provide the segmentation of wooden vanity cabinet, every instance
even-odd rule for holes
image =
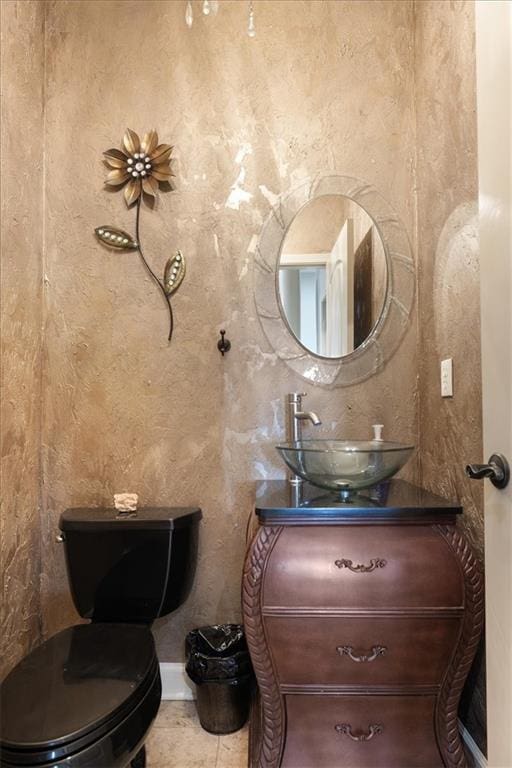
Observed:
[[[247,552],[243,581],[243,606],[246,635],[260,691],[252,710],[249,766],[258,768],[464,768],[466,762],[457,724],[457,708],[462,688],[478,644],[483,622],[483,584],[479,566],[455,521],[461,508],[400,481],[391,482],[384,503],[359,501],[348,504],[306,499],[306,504],[286,500],[290,493],[285,483],[274,482],[259,497],[256,511],[260,522]],[[314,499],[319,490],[305,491]]]

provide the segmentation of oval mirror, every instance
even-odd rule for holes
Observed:
[[[396,212],[370,183],[355,178],[333,174],[304,179],[298,186],[284,193],[276,199],[262,227],[254,252],[254,297],[257,314],[264,332],[278,358],[306,380],[325,387],[351,386],[379,372],[397,349],[409,326],[415,291],[415,264],[407,232]]]
[[[326,358],[340,358],[353,352],[369,338],[380,319],[385,305],[388,278],[385,247],[375,223],[363,207],[347,196],[340,194],[326,194],[309,200],[298,212],[291,222],[281,245],[276,274],[276,285],[281,313],[291,332],[303,348],[315,355]]]

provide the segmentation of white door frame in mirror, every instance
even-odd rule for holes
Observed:
[[[406,229],[393,209],[370,184],[354,178],[335,175],[327,175],[308,179],[295,189],[282,195],[273,207],[262,228],[255,253],[255,271],[254,294],[257,313],[266,336],[279,358],[303,378],[317,385],[330,388],[350,385],[363,381],[378,372],[396,351],[407,328],[415,294],[415,263]],[[366,341],[349,354],[339,358],[325,358],[306,351],[291,332],[281,313],[276,278],[282,244],[288,230],[297,213],[312,199],[323,195],[341,195],[349,198],[363,208],[375,223],[384,247],[387,269],[387,293],[381,316]]]

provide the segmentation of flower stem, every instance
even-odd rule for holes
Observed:
[[[141,197],[139,197],[137,201],[136,214],[136,222],[135,229],[137,245],[137,249],[144,265],[149,273],[160,289],[168,307],[170,325],[169,330],[168,341],[171,341],[173,330],[173,313],[170,298],[166,292],[163,284],[151,268],[145,258],[141,246],[139,228],[140,217]]]

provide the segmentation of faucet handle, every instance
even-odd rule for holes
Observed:
[[[302,397],[308,396],[307,395],[307,393],[302,393],[294,392],[288,394],[288,402],[291,403],[300,403]]]

